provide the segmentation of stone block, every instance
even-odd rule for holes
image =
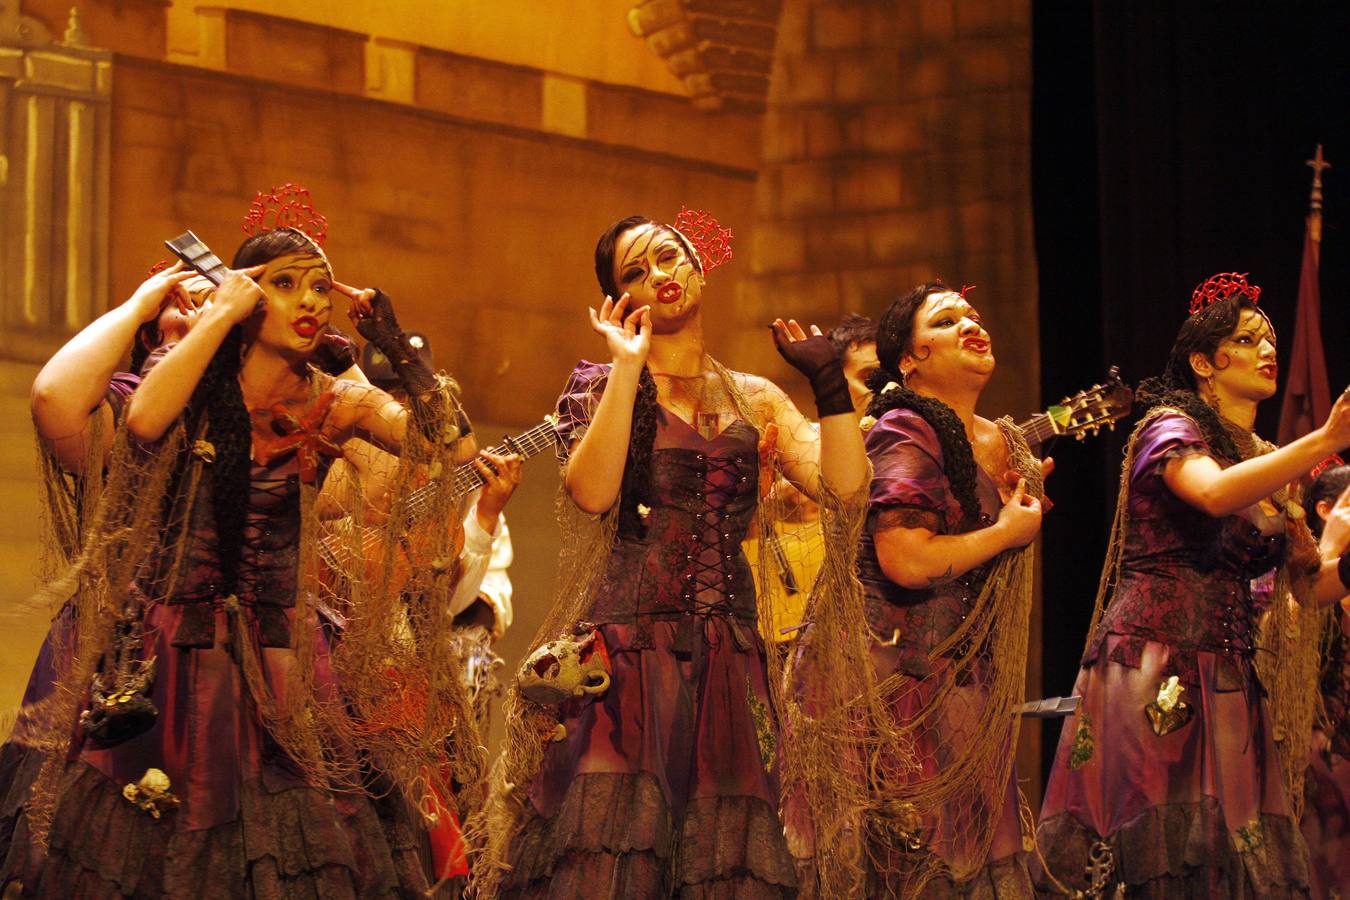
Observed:
[[[542,84],[542,104],[541,127],[546,131],[579,138],[587,137],[587,86],[585,81],[544,72]]]
[[[950,93],[960,83],[953,72],[953,64],[946,55],[929,53],[920,56],[908,55],[901,58],[901,68],[894,98],[898,100],[915,99],[939,96]]]
[[[948,236],[933,228],[933,217],[929,211],[906,211],[869,216],[866,220],[868,262],[875,265],[893,265],[922,256],[926,253],[941,252],[948,242]]]
[[[764,117],[744,112],[693,110],[687,98],[615,85],[587,82],[586,135],[594,141],[718,164],[753,171],[760,163],[761,133],[765,141],[779,134],[764,127]],[[697,140],[689,140],[690,128],[697,129]]]
[[[226,64],[229,71],[262,79],[346,94],[363,94],[365,89],[365,47],[368,36],[349,31],[305,23],[277,16],[230,9],[226,15]]]
[[[807,142],[807,130],[808,111],[796,106],[776,106],[770,108],[764,115],[761,163],[769,164],[799,160],[808,157]]]
[[[855,312],[877,318],[893,300],[917,283],[904,276],[900,268],[894,265],[877,265],[843,270],[838,273],[840,313]]]
[[[791,217],[815,215],[832,211],[835,203],[834,191],[835,181],[830,164],[821,162],[801,162],[782,165],[779,169],[781,180],[780,203],[779,210],[785,216]]]
[[[963,91],[990,89],[1030,88],[1030,40],[1025,34],[1011,37],[961,41],[959,51],[953,55],[956,74],[955,84]]]
[[[943,43],[953,38],[956,33],[956,20],[953,0],[917,0],[919,24],[926,42]]]
[[[809,110],[804,113],[804,131],[806,156],[813,159],[821,159],[837,155],[850,144],[847,139],[848,123],[855,115],[846,110],[836,109],[827,110]]]
[[[415,102],[416,46],[410,43],[379,38],[371,38],[365,46],[366,78],[365,90],[368,95],[392,102],[411,103]]]
[[[893,160],[861,161],[851,161],[840,164],[836,187],[837,193],[837,208],[839,212],[861,212],[899,208],[902,201],[902,177],[899,165]]]
[[[543,102],[542,73],[537,70],[497,63],[420,47],[417,52],[416,71],[416,96],[418,105],[465,119],[509,125],[533,130],[541,127]]]
[[[812,220],[806,224],[806,261],[814,269],[832,270],[861,264],[867,261],[870,228],[867,223],[855,217]]]
[[[922,42],[924,38],[921,22],[919,5],[913,2],[899,2],[865,6],[864,42],[867,46],[904,51],[911,50]]]
[[[958,252],[968,256],[1006,251],[1011,246],[1014,229],[1014,212],[1009,204],[993,200],[978,200],[960,205],[958,211],[959,231]]]
[[[770,93],[770,98],[787,104],[824,103],[833,101],[834,83],[834,62],[830,59],[817,56],[785,56],[781,57],[781,66],[774,71],[781,74]]]
[[[861,147],[870,153],[883,154],[907,154],[924,152],[933,134],[925,128],[925,104],[918,101],[904,103],[867,106],[864,111],[862,122]]]
[[[853,4],[817,4],[810,9],[813,47],[820,50],[852,49],[864,45],[867,7]]]
[[[898,53],[885,49],[865,52],[836,60],[834,99],[839,103],[856,103],[887,100],[896,98],[901,77],[901,62]]]
[[[751,271],[756,275],[800,271],[807,267],[805,233],[805,228],[799,221],[760,221],[752,232]]]
[[[951,0],[957,34],[961,36],[986,36],[1026,30],[1030,20],[1030,0]]]

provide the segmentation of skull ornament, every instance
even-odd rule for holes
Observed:
[[[125,799],[151,815],[154,819],[159,819],[164,811],[178,805],[180,801],[171,791],[170,779],[161,769],[149,768],[139,782],[125,784],[122,792]]]
[[[520,690],[527,700],[542,705],[558,705],[570,698],[604,693],[610,685],[608,658],[600,633],[593,630],[581,635],[568,635],[541,646],[528,657],[519,673]]]

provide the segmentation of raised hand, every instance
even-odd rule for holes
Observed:
[[[1328,417],[1322,428],[1334,450],[1338,451],[1350,446],[1350,387],[1347,387],[1336,400]]]
[[[372,304],[374,297],[379,292],[375,288],[359,289],[339,282],[333,281],[333,288],[350,299],[348,315],[352,322],[358,325],[362,318],[373,315],[374,311]]]
[[[189,299],[179,289],[179,285],[195,276],[197,272],[185,268],[183,262],[177,261],[174,265],[152,275],[142,282],[127,302],[137,310],[137,317],[143,322],[148,322],[157,318],[163,310],[166,298],[172,292],[175,301],[183,312],[190,312],[192,308]]]
[[[598,313],[594,308],[589,308],[590,319],[593,330],[605,337],[614,364],[628,363],[640,366],[645,364],[650,349],[651,331],[650,307],[643,306],[626,313],[631,297],[625,292],[616,304],[607,295]]]
[[[854,412],[853,403],[838,352],[816,325],[811,325],[809,335],[795,320],[778,318],[770,325],[775,346],[786,361],[805,375],[810,381],[819,415],[822,419],[831,415]]]
[[[239,270],[231,271],[214,295],[213,306],[232,323],[240,323],[265,307],[266,295],[254,279],[263,273],[266,264]]]

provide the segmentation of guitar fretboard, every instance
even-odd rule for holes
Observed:
[[[506,439],[500,447],[488,448],[495,454],[515,453],[525,460],[554,445],[555,428],[551,421],[545,421],[523,433]],[[458,466],[452,475],[448,488],[450,501],[454,502],[485,484],[485,480],[471,462]],[[426,512],[425,508],[441,486],[433,483],[415,489],[410,495],[408,503],[410,521],[416,521]]]
[[[1028,444],[1034,447],[1044,442],[1058,433],[1056,429],[1050,414],[1046,412],[1042,412],[1035,415],[1027,421],[1019,423],[1017,427],[1021,430]]]

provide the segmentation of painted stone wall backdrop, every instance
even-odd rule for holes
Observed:
[[[970,296],[991,330],[1000,367],[985,397],[986,412],[1026,414],[1037,404],[1036,280],[1029,189],[1030,0],[787,0],[780,20],[755,205],[757,217],[748,283],[743,286],[739,311],[745,331],[783,309],[828,324],[850,311],[875,315],[905,289],[938,275],[956,285],[977,284]],[[763,369],[778,364],[764,355]]]

